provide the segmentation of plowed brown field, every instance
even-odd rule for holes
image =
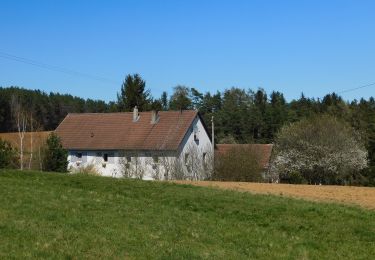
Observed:
[[[218,188],[261,194],[271,194],[275,195],[299,198],[316,201],[324,201],[358,205],[370,209],[375,209],[375,187],[360,187],[340,186],[318,185],[303,185],[281,184],[256,183],[240,182],[228,182],[206,181],[175,181],[175,183]]]
[[[35,149],[44,143],[47,139],[51,131],[41,131],[39,132],[26,132],[23,140],[25,152],[30,152],[30,143],[31,135],[33,138],[33,148]],[[12,146],[18,149],[19,149],[19,141],[20,143],[18,132],[12,132],[10,133],[0,133],[0,139],[5,140],[11,143]]]

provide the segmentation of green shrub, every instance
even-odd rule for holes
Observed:
[[[12,147],[10,143],[4,140],[0,139],[0,168],[17,168],[19,164],[19,160],[16,149]]]
[[[307,181],[300,172],[296,171],[292,171],[294,172],[291,172],[287,175],[282,175],[280,178],[280,182],[284,183],[295,184],[306,184],[307,182]]]
[[[215,170],[212,179],[222,181],[238,181],[259,182],[263,180],[262,173],[262,169],[259,161],[259,154],[251,147],[236,147],[227,152],[223,154],[216,156],[215,161]]]
[[[367,186],[375,186],[375,166],[371,166],[365,169],[361,172],[361,176],[362,178],[356,183],[354,183],[354,185]]]
[[[54,133],[51,133],[48,138],[46,142],[46,147],[44,151],[44,159],[43,170],[48,171],[63,172],[67,172],[67,167],[68,163],[67,159],[68,153],[62,146],[60,138]]]

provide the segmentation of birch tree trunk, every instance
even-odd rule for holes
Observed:
[[[16,96],[12,96],[11,105],[13,117],[15,118],[16,123],[18,132],[20,147],[20,169],[23,170],[23,166],[24,148],[24,143],[23,143],[27,125],[27,120],[25,112],[22,108],[22,106],[19,100]]]
[[[28,168],[30,171],[33,157],[33,129],[34,131],[33,126],[33,116],[34,115],[30,114],[30,155]]]
[[[18,114],[17,119],[18,117],[17,123],[18,133],[20,141],[20,169],[23,170],[23,165],[24,149],[23,142],[26,130],[27,122],[26,123],[26,118],[23,112],[19,110]]]

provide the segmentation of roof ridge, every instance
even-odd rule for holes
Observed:
[[[87,112],[77,113],[75,112],[71,113],[71,112],[66,115],[103,115],[120,114],[131,114],[134,112],[132,111],[122,111],[118,112]],[[170,110],[166,111],[158,111],[158,113],[181,113],[181,111],[179,110]],[[197,111],[195,110],[182,110],[182,114],[184,112],[192,112],[197,113]],[[151,110],[149,111],[141,111],[138,113],[150,113],[153,111]]]

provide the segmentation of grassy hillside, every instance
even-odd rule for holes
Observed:
[[[361,209],[331,204],[322,204],[267,195],[254,195],[243,193],[165,183],[83,176],[71,176],[49,173],[6,171],[0,171],[0,257],[74,258],[79,259],[83,257],[96,258],[228,258],[297,258],[301,259],[338,258],[369,258],[375,254],[375,212]]]

